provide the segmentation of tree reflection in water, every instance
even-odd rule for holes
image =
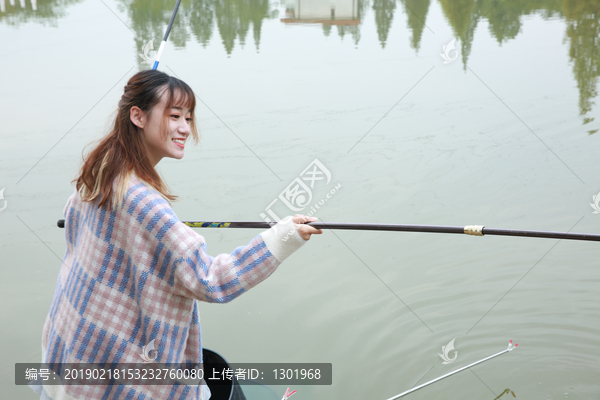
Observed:
[[[431,0],[331,0],[331,10],[327,10],[319,16],[324,3],[318,0],[281,0],[286,10],[286,15],[279,15],[278,5],[265,0],[183,0],[169,39],[176,48],[183,48],[192,37],[203,46],[209,44],[216,26],[222,43],[228,55],[232,54],[236,41],[244,48],[250,29],[254,47],[259,51],[262,25],[265,19],[279,19],[283,22],[302,22],[321,23],[324,36],[329,36],[334,25],[342,40],[348,33],[356,45],[360,43],[361,22],[369,9],[373,12],[380,46],[385,48],[395,15],[400,9],[406,16],[406,23],[411,33],[410,46],[418,53]],[[584,126],[595,120],[591,115],[598,94],[597,83],[600,72],[600,0],[439,0],[444,15],[460,43],[462,61],[465,71],[471,51],[475,30],[481,20],[487,20],[491,36],[501,44],[516,38],[521,31],[521,17],[535,14],[545,19],[564,19],[566,26],[566,39],[569,44],[569,56],[579,93],[579,108]],[[120,11],[126,13],[129,18],[128,24],[135,32],[136,55],[148,41],[161,38],[172,11],[174,0],[116,0]],[[79,0],[0,0],[0,23],[15,26],[28,22],[34,22],[56,27],[59,19],[65,16],[67,7],[82,2]],[[310,14],[311,6],[314,10],[311,21],[304,21],[296,14]],[[336,14],[336,7],[340,10],[345,8],[353,10],[350,16]],[[147,68],[142,59],[138,58],[139,68]],[[588,131],[591,135],[599,130],[594,129]],[[401,7],[397,7],[397,1],[401,2]]]

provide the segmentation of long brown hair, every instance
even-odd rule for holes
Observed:
[[[172,107],[181,105],[190,110],[192,120],[190,124],[191,135],[197,144],[199,135],[194,121],[195,95],[191,88],[184,82],[157,70],[145,70],[137,73],[129,79],[118,105],[118,110],[113,129],[85,158],[78,177],[74,180],[77,189],[82,200],[92,202],[98,200],[97,206],[112,209],[122,204],[131,175],[135,174],[139,179],[154,188],[169,202],[178,198],[172,194],[150,161],[141,129],[134,125],[130,118],[130,109],[135,105],[148,114],[160,101],[162,94],[166,91],[168,95],[167,106],[160,127],[160,133],[166,137],[169,115]],[[118,179],[115,193],[112,184]]]

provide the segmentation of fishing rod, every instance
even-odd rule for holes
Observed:
[[[388,224],[366,223],[315,222],[305,223],[318,229],[362,230],[373,231],[394,231],[461,234],[476,236],[492,235],[501,236],[533,237],[540,238],[560,239],[594,241],[600,241],[600,234],[523,230],[487,228],[482,225],[452,226],[424,225]],[[268,229],[275,224],[273,222],[257,221],[238,221],[218,222],[196,221],[181,221],[186,225],[193,228],[245,228]],[[64,219],[59,219],[57,224],[59,228],[64,228],[65,223]]]
[[[175,19],[181,0],[177,0],[176,4],[171,17],[169,23],[162,41],[158,51],[157,54],[152,70],[156,70],[158,66],[160,59],[161,55],[166,44],[166,42]]]
[[[500,352],[480,360],[456,370],[441,376],[411,389],[394,396],[386,400],[394,400],[416,391],[420,389],[443,379],[450,376],[481,363],[511,351],[518,346],[518,344],[512,345],[512,340],[510,340],[508,347],[506,350]]]

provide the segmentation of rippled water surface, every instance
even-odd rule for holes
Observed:
[[[158,168],[180,200],[173,207],[182,220],[259,220],[270,211],[280,216],[295,213],[280,200],[269,206],[317,158],[331,178],[314,184],[310,205],[303,209],[326,221],[452,225],[478,224],[498,228],[600,233],[600,207],[593,197],[600,191],[598,76],[600,72],[600,1],[351,0],[270,2],[261,0],[183,0],[158,69],[187,81],[198,95],[197,117],[202,137],[199,146],[187,148],[184,160],[163,160]],[[369,231],[328,231],[314,238],[257,287],[227,305],[200,304],[204,344],[234,362],[324,362],[334,364],[332,386],[297,386],[293,399],[384,399],[506,348],[509,338],[519,343],[518,349],[408,395],[409,399],[506,399],[512,389],[517,399],[600,399],[600,243],[567,240]],[[40,361],[41,334],[65,246],[63,232],[56,227],[86,146],[106,133],[127,78],[148,66],[143,57],[154,57],[175,1],[0,0],[0,190],[4,188],[0,214],[1,398],[34,399],[33,391],[14,385],[14,363]],[[228,252],[252,239],[260,230],[204,229],[210,255]],[[439,353],[454,338],[457,358],[445,365]],[[273,387],[282,396],[286,386]]]

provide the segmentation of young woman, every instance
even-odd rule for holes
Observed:
[[[176,197],[171,194],[155,169],[156,164],[164,157],[181,159],[189,139],[199,140],[194,121],[195,96],[190,87],[180,80],[153,69],[134,74],[125,87],[113,129],[86,158],[76,181],[76,189],[64,209],[67,249],[57,282],[54,297],[43,331],[42,363],[91,363],[104,365],[143,362],[143,355],[159,363],[175,363],[196,366],[202,362],[202,343],[197,300],[212,302],[229,302],[271,275],[277,267],[313,235],[323,232],[303,223],[317,220],[301,215],[287,218],[252,239],[247,245],[236,248],[231,254],[208,255],[204,238],[178,220],[170,204]],[[206,385],[140,386],[124,385],[102,386],[48,385],[41,388],[43,399],[208,399],[210,395]],[[151,341],[155,351],[147,352]],[[293,236],[283,240],[291,230]]]

